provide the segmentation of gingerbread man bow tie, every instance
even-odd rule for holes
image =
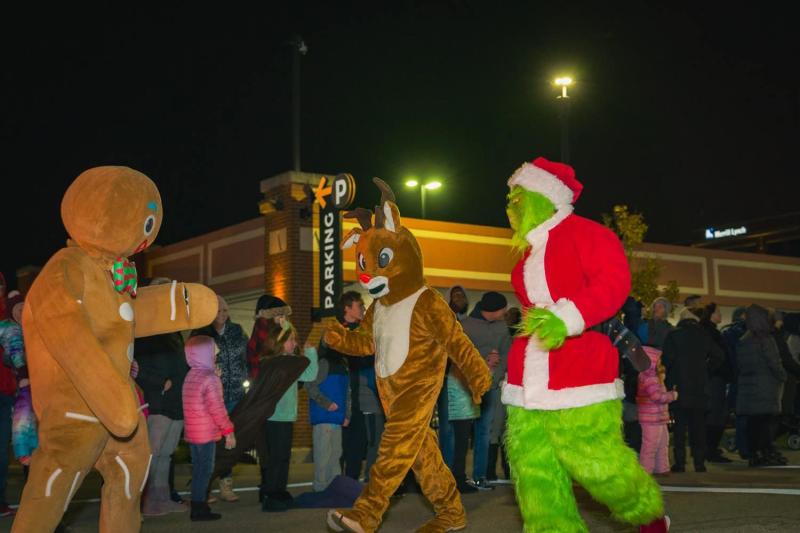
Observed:
[[[136,297],[137,283],[137,273],[135,263],[130,261],[123,257],[119,257],[114,263],[112,269],[112,276],[115,290],[121,293],[129,293],[132,297]]]

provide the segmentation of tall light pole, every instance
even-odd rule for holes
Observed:
[[[427,191],[435,190],[442,187],[442,183],[439,181],[434,179],[422,184],[417,180],[412,177],[405,182],[406,187],[413,189],[419,187],[421,196],[421,215],[422,219],[426,219],[426,197]]]
[[[300,98],[301,80],[300,71],[301,55],[305,55],[308,49],[301,36],[295,35],[293,39],[286,43],[293,47],[292,74],[292,120],[293,140],[292,144],[293,158],[293,171],[301,171],[300,142],[301,138],[300,131]]]
[[[554,84],[562,90],[557,97],[561,102],[559,111],[561,126],[561,161],[564,163],[569,163],[569,132],[568,128],[569,110],[569,98],[567,89],[574,84],[573,78],[569,76],[562,76],[554,79]]]

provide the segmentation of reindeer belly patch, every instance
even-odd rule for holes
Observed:
[[[410,337],[411,318],[419,296],[428,288],[423,286],[418,291],[404,299],[390,306],[384,306],[379,301],[375,301],[375,311],[373,327],[373,334],[376,346],[375,370],[378,376],[385,379],[397,372],[403,364],[408,356]]]

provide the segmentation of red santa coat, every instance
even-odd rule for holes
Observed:
[[[606,227],[572,213],[572,206],[566,204],[549,220],[529,233],[527,239],[531,246],[512,271],[512,283],[519,301],[526,307],[546,307],[562,319],[567,326],[568,338],[559,349],[548,352],[536,336],[516,338],[509,353],[507,383],[502,390],[503,403],[530,409],[551,410],[579,407],[624,397],[622,382],[618,377],[619,356],[607,336],[599,332],[585,330],[610,318],[621,308],[630,291],[630,271],[622,245],[616,235]]]

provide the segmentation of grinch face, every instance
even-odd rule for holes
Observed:
[[[508,201],[506,211],[511,227],[514,231],[512,239],[514,248],[524,250],[529,246],[526,237],[529,232],[550,218],[556,211],[555,205],[542,194],[528,190],[516,184],[511,190],[507,197]]]

